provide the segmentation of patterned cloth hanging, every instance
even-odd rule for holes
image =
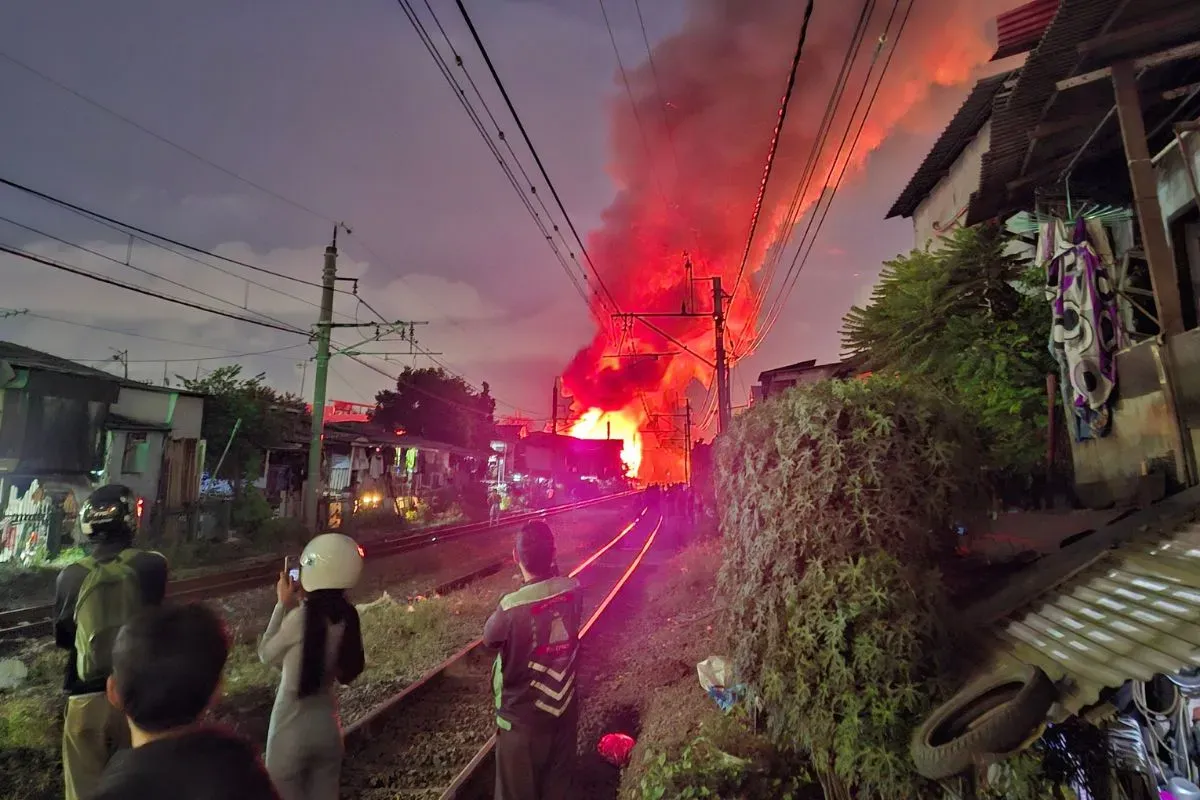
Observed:
[[[1038,253],[1044,261],[1046,276],[1046,295],[1052,310],[1050,349],[1059,366],[1064,405],[1068,412],[1068,422],[1077,440],[1105,437],[1111,429],[1111,406],[1117,381],[1115,355],[1120,343],[1116,296],[1108,270],[1091,239],[1088,226],[1082,219],[1075,222],[1069,235],[1064,221],[1055,219],[1043,224],[1039,233]],[[1098,250],[1109,253],[1106,242]]]

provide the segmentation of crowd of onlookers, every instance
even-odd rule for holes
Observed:
[[[69,653],[64,684],[68,697],[61,744],[66,800],[169,798],[173,800],[333,800],[339,796],[343,747],[335,684],[353,682],[364,670],[365,658],[358,614],[345,592],[357,584],[363,569],[363,551],[351,538],[333,532],[315,536],[293,567],[287,561],[276,585],[277,602],[257,649],[261,661],[281,668],[264,753],[233,732],[205,723],[205,714],[219,699],[231,641],[224,621],[204,604],[164,605],[169,568],[164,556],[134,547],[138,500],[127,487],[112,485],[97,490],[79,512],[90,555],[61,571],[56,585],[55,634],[57,645]],[[574,681],[582,605],[576,580],[559,575],[553,534],[544,522],[534,521],[522,528],[512,554],[524,580],[520,589],[504,596],[484,628],[484,642],[498,651],[492,683],[496,692],[497,760],[497,800],[569,798],[577,716]]]

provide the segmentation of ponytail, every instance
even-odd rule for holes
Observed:
[[[301,667],[298,694],[301,699],[318,693],[325,684],[326,646],[328,631],[332,625],[345,624],[334,667],[336,680],[343,684],[349,684],[359,676],[365,667],[365,656],[362,642],[360,622],[357,610],[347,599],[343,590],[318,590],[309,594],[305,601],[306,610],[301,653]]]

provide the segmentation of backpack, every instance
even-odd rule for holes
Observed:
[[[76,672],[81,682],[105,678],[111,673],[113,644],[121,627],[142,609],[143,603],[140,582],[131,562],[140,551],[127,548],[112,560],[101,562],[90,556],[77,563],[88,571],[80,587],[74,615],[75,627]]]

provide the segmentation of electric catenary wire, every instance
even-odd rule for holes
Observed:
[[[4,52],[0,52],[0,58],[29,73],[88,104],[100,111],[140,131],[144,134],[234,179],[294,208],[323,221],[335,223],[333,219],[297,201],[288,198],[261,184],[255,182],[162,135],[138,122],[120,113],[87,95],[59,81]]]
[[[874,0],[865,0],[857,24],[847,48],[839,74],[829,98],[813,145],[809,150],[804,169],[789,206],[782,229],[786,232],[784,238],[774,246],[762,270],[761,290],[755,293],[751,312],[747,318],[751,320],[758,319],[783,256],[795,234],[797,221],[803,207],[803,200],[808,194],[814,180],[819,158],[823,152],[839,108],[876,4]],[[744,331],[739,331],[734,346],[734,361],[744,336]],[[869,69],[859,96],[866,88],[870,73]]]
[[[489,71],[519,131],[555,201],[556,205],[571,231],[601,290],[611,305],[614,312],[619,313],[620,308],[596,266],[564,205],[558,192],[550,178],[542,160],[527,131],[473,21],[462,0],[454,0]]]
[[[746,352],[751,352],[764,338],[778,319],[783,307],[811,253],[817,237],[847,170],[853,153],[856,147],[884,80],[892,58],[896,52],[910,16],[915,0],[910,0],[891,46],[885,59],[878,78],[850,146],[842,160],[841,168],[829,196],[829,200],[822,211],[813,233],[805,248],[802,239],[785,278],[785,286],[773,306],[773,310],[755,342]],[[887,23],[889,28],[899,4],[898,0]],[[830,175],[836,165],[836,159],[831,166]],[[801,260],[801,248],[805,252]]]
[[[593,308],[587,290],[583,287],[555,244],[552,234],[530,200],[513,170],[486,129],[481,118],[458,81],[411,4],[408,0],[398,0],[398,4],[433,60],[486,144],[527,211],[533,219],[577,292],[588,307]],[[593,311],[599,321],[604,320],[604,314]],[[503,140],[503,132],[499,130],[499,137]],[[554,226],[553,220],[549,220],[550,225]],[[455,51],[455,59],[459,58]]]
[[[856,57],[868,28],[870,19],[875,7],[875,0],[865,0],[856,27],[846,51],[839,74],[826,106],[814,145],[810,148],[801,177],[788,208],[783,228],[786,233],[785,237],[773,247],[764,269],[763,292],[756,293],[754,309],[750,318],[756,319],[782,257],[795,233],[795,226],[802,209],[803,200],[811,186],[818,159],[824,148],[843,97]]]
[[[208,299],[236,309],[244,310],[281,325],[287,325],[287,323],[269,315],[250,309],[246,309],[234,302],[195,288],[119,259],[54,235],[4,216],[0,215],[0,220],[51,241],[59,243],[134,271],[165,283],[197,294]]]
[[[603,19],[617,63],[623,86],[630,105],[648,163],[654,163],[649,142],[638,105],[633,93],[626,68],[620,52],[616,37],[604,0],[598,0],[599,5]],[[670,205],[658,174],[657,170],[652,167],[650,171],[659,194],[665,205]]]
[[[308,336],[308,332],[294,327],[290,327],[232,313],[213,308],[123,282],[16,248],[0,243],[0,251],[35,263],[87,278],[97,282],[124,289],[149,297],[207,313],[292,334]]]
[[[731,300],[735,296],[746,268],[752,245],[759,221],[787,113],[792,96],[812,14],[814,9],[815,0],[808,0],[806,9],[790,69],[785,91],[779,108],[777,121],[772,134],[762,178],[752,214],[747,239],[735,281],[729,295]]]
[[[530,195],[534,197],[555,234],[566,249],[571,260],[579,270],[586,282],[587,272],[579,262],[561,227],[554,220],[553,215],[544,200],[544,195],[538,193],[537,188],[511,143],[471,73],[432,6],[430,0],[424,0],[424,4],[453,57],[455,64],[462,72],[488,119],[496,130],[496,137],[508,152],[528,189]]]

